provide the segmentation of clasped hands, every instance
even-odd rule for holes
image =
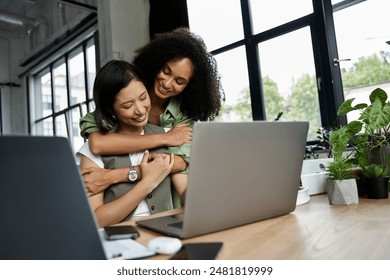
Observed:
[[[82,177],[89,196],[96,194],[103,191],[111,185],[122,182],[127,182],[127,176],[129,171],[129,167],[114,169],[103,169],[105,168],[95,167],[89,167],[81,170]],[[149,151],[145,151],[140,166],[139,177],[147,180],[149,184],[158,185],[170,172],[174,163],[174,154],[160,154],[156,153],[150,154]]]

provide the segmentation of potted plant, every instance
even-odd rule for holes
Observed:
[[[354,164],[352,162],[348,157],[339,156],[337,155],[334,159],[334,161],[329,163],[326,169],[328,173],[328,177],[326,185],[328,198],[330,204],[335,205],[344,205],[357,204],[359,200],[357,186],[356,181],[356,177],[353,171]]]
[[[390,132],[390,104],[387,100],[387,94],[382,88],[377,88],[369,95],[370,104],[362,103],[352,106],[354,98],[346,100],[340,107],[338,111],[338,115],[344,115],[352,111],[360,110],[360,116],[358,120],[353,121],[333,132],[330,137],[330,141],[334,148],[332,152],[340,154],[350,148],[350,153],[356,165],[360,167],[366,194],[370,198],[381,198],[388,197],[388,184],[390,145],[389,146]],[[380,192],[382,197],[377,197],[369,195],[378,183],[378,181],[382,181],[382,187],[384,191]],[[372,182],[375,182],[373,187]]]
[[[389,169],[388,165],[383,165],[372,163],[363,167],[362,170],[363,179],[367,198],[377,199],[381,199],[388,198],[389,190],[389,177],[388,175]]]

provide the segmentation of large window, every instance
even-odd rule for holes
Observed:
[[[264,1],[250,0],[187,0],[190,29],[203,37],[209,49],[216,57],[226,95],[226,100],[219,121],[273,120],[282,111],[282,120],[304,120],[310,122],[308,140],[315,140],[317,136],[316,132],[319,127],[328,127],[335,124],[337,120],[345,123],[345,119],[339,118],[336,113],[339,106],[348,96],[349,88],[345,87],[347,79],[352,79],[349,71],[356,72],[356,63],[365,53],[358,50],[365,48],[366,43],[381,40],[381,45],[376,44],[376,57],[366,57],[373,63],[381,62],[384,68],[389,59],[389,19],[384,13],[390,9],[388,0],[347,0],[343,1],[329,0]],[[345,58],[352,58],[352,51],[356,54],[349,67],[340,61],[341,69],[332,62]],[[389,73],[381,76],[387,78],[387,82],[390,78]],[[341,73],[344,81],[344,93],[341,81]],[[339,45],[339,54],[337,50],[336,41]],[[359,9],[366,14],[357,13]],[[365,44],[361,42],[364,35]]]
[[[203,37],[209,49],[214,53],[218,63],[226,98],[219,121],[247,121],[255,119],[274,120],[281,112],[283,120],[306,120],[310,122],[309,140],[315,138],[317,129],[321,124],[317,86],[310,26],[310,20],[300,26],[293,24],[289,28],[281,30],[270,36],[267,31],[313,13],[312,0],[301,0],[293,3],[294,7],[299,6],[299,9],[281,8],[287,4],[292,5],[289,1],[259,1],[239,0],[221,1],[213,0],[209,1],[187,0],[188,8],[190,29]],[[204,5],[211,6],[215,5],[220,7],[217,22],[215,18],[215,9],[210,8],[205,12]],[[253,73],[251,78],[249,72]],[[204,24],[210,22],[214,24]]]
[[[33,77],[34,89],[33,94],[31,97],[34,105],[32,109],[32,133],[38,135],[54,135],[67,137],[72,145],[75,152],[81,147],[84,142],[80,135],[79,124],[79,118],[92,109],[94,107],[89,102],[92,96],[92,87],[96,71],[96,63],[94,38],[90,37],[65,53],[53,62],[43,68]]]

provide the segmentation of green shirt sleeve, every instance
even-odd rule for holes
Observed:
[[[189,166],[190,154],[191,144],[184,144],[184,145],[176,147],[168,147],[167,149],[167,153],[169,153],[181,156],[187,162],[187,166],[186,169],[178,173],[182,173],[187,174],[189,173]]]
[[[90,133],[99,131],[99,129],[96,123],[96,121],[93,113],[88,113],[83,117],[81,118],[79,124],[80,128],[80,132],[81,136],[85,139],[88,139]]]
[[[170,101],[164,113],[159,118],[160,122],[160,126],[167,128],[171,128],[181,124],[189,123],[192,128],[194,121],[188,117],[180,111],[180,104],[177,98],[173,97]],[[191,144],[185,144],[181,146],[173,146],[167,148],[167,152],[177,155],[182,156],[187,163],[187,168],[183,171],[179,173],[187,174],[189,169],[189,165],[188,165],[190,158]]]

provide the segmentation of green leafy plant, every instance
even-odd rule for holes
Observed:
[[[370,137],[370,138],[368,143],[371,149],[382,146],[388,145],[388,138],[390,130],[390,104],[387,100],[388,96],[384,90],[380,88],[376,88],[370,95],[369,97],[371,104],[361,103],[357,104],[356,106],[352,106],[352,102],[354,101],[354,98],[346,100],[340,107],[338,111],[338,115],[344,115],[352,111],[357,110],[361,112],[360,116],[358,120],[361,123],[364,130],[363,134]]]
[[[367,178],[378,178],[385,177],[388,175],[389,169],[387,165],[371,164],[369,164],[363,167],[362,170],[362,174]]]
[[[352,169],[354,165],[350,159],[346,157],[341,157],[336,159],[332,162],[329,162],[328,166],[327,166],[326,170],[328,173],[328,179],[335,180],[343,180],[356,178],[356,177],[352,171]]]
[[[346,125],[342,126],[331,134],[329,139],[335,159],[341,157],[347,148],[351,148],[351,160],[362,169],[363,175],[375,176],[380,177],[389,174],[385,172],[379,172],[379,170],[388,170],[390,162],[384,148],[389,146],[390,126],[390,103],[387,101],[388,97],[387,93],[381,88],[377,88],[369,95],[370,104],[360,103],[354,106],[352,105],[354,98],[346,100],[340,107],[338,111],[338,115],[344,115],[353,111],[360,111],[360,116],[358,120],[352,121]],[[380,154],[378,155],[379,162],[372,162],[369,157],[374,153]]]

